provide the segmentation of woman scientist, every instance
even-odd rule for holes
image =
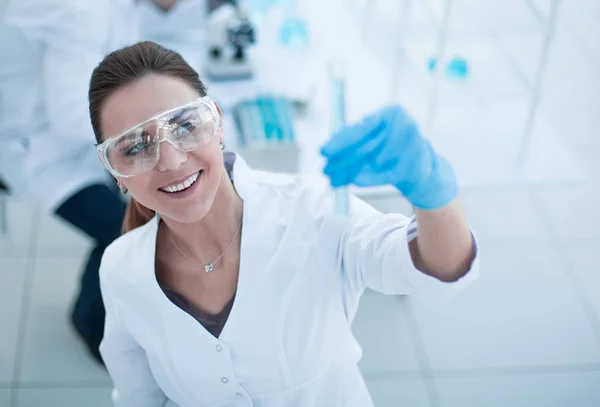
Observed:
[[[350,328],[363,290],[370,288],[386,294],[446,294],[475,277],[475,246],[469,229],[455,201],[456,185],[449,163],[436,154],[401,107],[387,108],[336,134],[323,148],[329,183],[317,179],[253,171],[238,156],[224,151],[221,111],[209,97],[197,74],[179,55],[148,41],[109,54],[92,73],[89,95],[90,114],[101,161],[132,197],[125,220],[126,233],[109,246],[104,255],[100,272],[107,317],[101,352],[115,386],[116,407],[163,406],[166,401],[181,406],[295,406],[361,407],[373,405],[356,363],[362,354]],[[333,215],[331,185],[366,185],[394,184],[417,209],[415,221],[396,214],[384,215],[354,197],[348,218]]]

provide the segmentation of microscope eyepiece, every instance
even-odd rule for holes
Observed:
[[[230,25],[227,30],[227,37],[229,42],[236,47],[245,47],[249,45],[254,44],[256,40],[255,35],[255,31],[253,26],[248,19],[243,19]]]

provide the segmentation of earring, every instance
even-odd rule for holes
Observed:
[[[221,150],[224,150],[225,149],[225,145],[224,142],[221,142],[220,145]]]
[[[117,182],[117,184],[122,194],[126,194],[128,191],[126,187],[122,184],[119,182]]]

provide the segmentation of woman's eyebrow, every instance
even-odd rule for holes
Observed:
[[[195,109],[192,108],[184,108],[174,113],[174,115],[169,118],[168,123],[169,124],[173,124],[179,120],[185,114]]]
[[[121,144],[122,143],[126,140],[131,137],[135,137],[142,136],[146,133],[149,133],[143,128],[137,128],[125,134],[124,134],[117,139],[115,143],[117,145]]]

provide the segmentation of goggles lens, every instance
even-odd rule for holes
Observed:
[[[140,175],[152,169],[158,164],[160,157],[160,142],[166,141],[179,151],[188,152],[199,148],[208,143],[220,129],[220,117],[213,102],[206,97],[184,106],[162,113],[119,135],[110,138],[98,147],[106,167],[115,175],[124,177]]]

